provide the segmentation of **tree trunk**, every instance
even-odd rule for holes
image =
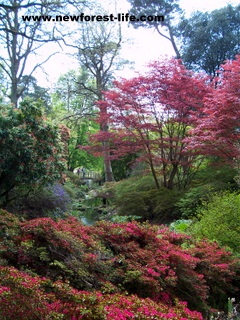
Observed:
[[[109,146],[109,142],[107,141],[103,141],[102,144],[103,148],[104,168],[105,181],[108,182],[115,181],[113,174],[111,162],[110,157]],[[98,96],[99,100],[103,100],[104,98],[103,92],[102,92],[104,89],[104,85],[102,82],[102,78],[100,70],[97,71],[96,76],[97,88]],[[108,123],[104,123],[100,125],[100,130],[104,132],[108,132],[109,128]],[[100,111],[101,113],[101,108]]]
[[[109,142],[107,141],[103,141],[102,143],[103,149],[104,167],[105,181],[108,182],[115,181],[113,174],[111,162],[110,157],[109,146]],[[107,132],[108,130],[108,125],[104,124],[106,125],[101,126],[101,130]]]
[[[170,190],[174,189],[173,188],[174,179],[177,173],[178,168],[178,164],[175,164],[175,166],[174,164],[169,178],[167,188]]]
[[[18,81],[17,77],[19,66],[19,62],[17,56],[18,55],[17,50],[17,44],[18,40],[17,37],[17,33],[12,33],[12,47],[8,49],[11,50],[11,92],[10,99],[12,103],[15,107],[17,107],[18,99]],[[17,27],[18,25],[18,9],[15,9],[14,12],[14,26]],[[16,2],[13,3],[16,5]]]

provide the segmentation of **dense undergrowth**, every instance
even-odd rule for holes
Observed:
[[[0,216],[1,233],[0,238],[1,279],[0,288],[0,310],[1,320],[18,319],[22,320],[43,319],[188,319],[205,319],[214,309],[227,311],[228,298],[237,297],[240,279],[240,261],[216,243],[203,240],[197,241],[189,236],[175,233],[164,227],[151,226],[147,223],[128,222],[124,223],[101,222],[91,226],[85,226],[76,219],[71,217],[65,220],[53,220],[49,218],[40,218],[22,222],[14,215],[1,209]]]

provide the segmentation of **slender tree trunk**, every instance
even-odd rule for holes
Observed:
[[[154,166],[154,164],[152,155],[148,142],[146,145],[146,150],[148,154],[149,158],[149,163],[153,178],[157,189],[160,189],[160,186],[157,176]]]
[[[178,164],[175,164],[175,166],[174,164],[169,178],[167,187],[170,191],[171,190],[173,189],[174,179],[177,173],[178,169]]]
[[[108,182],[115,181],[113,173],[112,168],[110,157],[109,146],[109,142],[107,141],[103,141],[102,143],[103,151],[104,165],[104,169],[105,181]],[[106,132],[108,131],[108,125],[106,124],[102,124],[100,130]]]
[[[176,55],[176,59],[181,59],[181,56],[175,41],[172,28],[170,25],[165,23],[164,26],[168,29],[169,33],[169,36],[168,36],[164,34],[160,31],[159,26],[156,26],[156,29],[160,36],[161,36],[169,40],[171,43]]]
[[[110,157],[109,146],[109,142],[107,141],[103,141],[102,143],[103,151],[104,165],[104,169],[105,181],[108,182],[115,181],[113,173],[112,168]],[[102,94],[103,88],[102,79],[100,71],[97,74],[96,81],[97,79],[97,90],[99,98],[99,100],[103,100],[104,98],[103,92]],[[108,123],[104,123],[100,125],[100,130],[104,132],[108,132],[109,128]]]
[[[107,151],[104,151],[104,165],[105,181],[108,182],[115,181],[113,174],[111,163],[112,162],[108,159],[109,157],[109,151],[105,150]],[[103,146],[104,148],[108,148],[108,142],[103,142]]]
[[[150,165],[151,170],[155,183],[157,189],[160,189],[160,185],[158,180],[156,172],[152,163]]]
[[[17,77],[19,66],[19,62],[17,56],[17,41],[18,41],[16,33],[12,33],[12,47],[8,49],[11,50],[11,92],[10,99],[12,103],[15,107],[17,107],[18,97],[18,81]],[[14,11],[14,26],[17,27],[18,25],[18,11],[16,8]],[[16,2],[13,3],[16,5]]]

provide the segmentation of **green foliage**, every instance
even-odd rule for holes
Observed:
[[[16,242],[14,239],[19,236],[20,232],[20,229],[19,220],[15,215],[11,214],[4,210],[0,209],[0,265],[4,266],[5,265],[11,264],[15,259],[17,253]]]
[[[64,168],[63,149],[59,128],[43,118],[42,107],[41,102],[37,101],[34,102],[29,99],[25,99],[20,105],[19,109],[14,109],[11,107],[7,107],[0,106],[1,111],[0,116],[0,191],[1,202],[8,201],[10,191],[19,186],[31,189],[35,185],[46,184],[60,178]]]
[[[76,188],[77,188],[83,185],[81,184],[83,183],[81,179],[79,179],[79,176],[77,174],[70,171],[66,171],[67,182],[66,184],[68,187],[70,181],[70,185],[73,184],[75,189]]]
[[[185,64],[190,67],[198,71],[201,70],[205,70],[209,75],[216,76],[220,66],[222,64],[228,59],[234,59],[236,54],[238,54],[240,49],[239,42],[239,25],[240,21],[239,14],[239,5],[235,7],[229,5],[225,7],[211,12],[196,12],[188,19],[182,19],[178,27],[178,33],[182,40],[182,57]]]
[[[53,108],[52,117],[55,119],[66,124],[71,130],[71,135],[68,144],[68,157],[67,162],[68,170],[72,171],[76,168],[82,166],[89,169],[93,168],[98,171],[102,170],[103,164],[102,159],[94,156],[81,148],[89,144],[88,136],[99,129],[99,125],[94,121],[96,114],[95,100],[96,98],[92,90],[88,90],[87,87],[94,88],[94,80],[92,74],[84,68],[80,68],[79,70],[71,70],[59,78],[56,88],[56,91],[53,95]]]
[[[176,232],[185,233],[191,223],[191,220],[187,220],[181,219],[183,220],[178,220],[171,223],[169,228],[171,229],[169,230],[172,230]]]
[[[23,90],[22,96],[22,100],[28,97],[35,101],[39,99],[43,101],[44,105],[44,108],[48,114],[50,111],[50,96],[47,89],[42,87],[37,84],[37,80],[36,78],[32,76],[27,75],[29,76],[24,75],[20,80],[18,85],[18,89],[22,91]]]
[[[167,222],[177,217],[176,204],[178,200],[182,193],[175,190],[171,190],[164,188],[156,189],[153,178],[150,176],[143,176],[135,177],[136,176],[109,185],[109,189],[113,194],[113,201],[119,214],[124,216],[127,215],[133,216],[132,215],[140,216],[144,219],[151,219],[156,220],[159,222]]]
[[[215,157],[206,158],[200,167],[195,176],[192,183],[193,186],[206,185],[211,185],[216,191],[225,189],[229,188],[233,188],[238,187],[234,179],[237,173],[236,169],[223,162],[221,158]]]
[[[211,158],[205,160],[197,172],[193,180],[190,188],[186,191],[183,194],[177,203],[177,206],[182,215],[183,218],[191,218],[196,216],[196,212],[198,207],[202,201],[207,201],[212,193],[222,190],[233,189],[237,187],[237,183],[233,180],[237,173],[237,171],[233,168],[228,165],[222,163],[220,159],[215,158]]]
[[[125,222],[132,221],[136,220],[141,219],[141,216],[132,215],[124,216],[122,216],[116,215],[112,217],[111,220],[112,222],[121,223]]]
[[[186,191],[176,204],[182,214],[183,219],[184,218],[191,218],[195,216],[196,216],[197,207],[200,205],[201,201],[208,198],[210,194],[210,193],[214,191],[213,187],[210,185],[201,185],[199,186],[190,188],[190,189]]]
[[[125,156],[120,159],[116,160],[112,160],[112,168],[115,180],[117,181],[128,178],[132,173],[133,172],[132,163],[137,157],[137,155],[131,154]]]
[[[88,139],[89,134],[93,134],[95,132],[99,129],[97,124],[93,121],[85,119],[78,123],[72,123],[68,125],[71,129],[71,135],[68,146],[68,169],[72,171],[76,168],[82,166],[88,169],[94,168],[97,172],[101,170],[103,166],[103,162],[101,158],[92,155],[82,148],[90,143]]]
[[[210,201],[203,201],[202,205],[197,211],[199,221],[195,221],[195,222],[192,226],[190,231],[193,235],[201,238],[205,237],[211,240],[217,241],[219,243],[223,246],[227,246],[236,254],[240,254],[239,247],[240,249],[240,195],[234,192],[224,191],[226,192],[217,193],[211,196]]]

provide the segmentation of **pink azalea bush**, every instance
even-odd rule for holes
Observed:
[[[5,211],[0,211],[0,264],[6,267],[4,272],[10,272],[11,266],[26,272],[31,275],[37,275],[35,286],[30,285],[32,281],[19,282],[19,292],[16,285],[1,280],[2,295],[15,299],[19,298],[17,305],[22,308],[24,304],[23,299],[28,300],[26,294],[31,295],[36,292],[32,305],[38,305],[42,301],[47,315],[51,320],[49,308],[53,308],[53,312],[63,312],[63,319],[81,319],[74,306],[72,300],[67,300],[70,295],[74,301],[82,301],[81,311],[91,309],[88,305],[89,301],[97,298],[97,312],[106,318],[109,312],[113,318],[117,313],[119,320],[122,312],[122,319],[129,319],[138,312],[137,301],[141,301],[141,306],[146,305],[146,312],[153,309],[167,314],[164,319],[188,319],[187,314],[191,310],[197,310],[205,316],[210,308],[221,310],[226,310],[227,301],[228,297],[237,297],[238,293],[240,268],[239,261],[216,243],[205,241],[196,241],[188,236],[172,232],[168,228],[133,222],[123,223],[102,222],[89,227],[83,225],[74,218],[55,221],[49,218],[42,218],[21,222],[14,216]],[[65,307],[64,311],[57,304],[57,299]],[[182,304],[183,300],[187,303],[189,310]],[[30,276],[21,273],[22,279]],[[84,291],[85,304],[81,299]],[[51,280],[45,280],[38,277],[46,277]],[[141,319],[151,319],[147,316]],[[69,318],[64,318],[69,313]],[[176,305],[176,301],[182,301]],[[95,319],[90,317],[85,319]]]
[[[48,279],[44,278],[30,276],[12,267],[0,267],[0,315],[3,320],[13,319],[22,320],[49,319],[53,320],[62,319],[68,320],[87,319],[108,319],[106,320],[146,319],[202,320],[201,314],[195,311],[191,311],[187,308],[186,304],[176,301],[175,306],[170,307],[162,303],[154,303],[150,298],[141,299],[136,296],[126,296],[119,294],[105,295],[99,292],[91,292],[79,291],[70,287],[69,284],[60,281],[52,282]]]

